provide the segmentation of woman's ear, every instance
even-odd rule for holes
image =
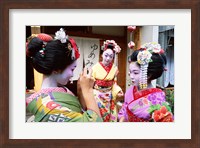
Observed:
[[[51,73],[53,74],[57,74],[61,72],[60,70],[55,70]]]
[[[52,74],[58,74],[58,72],[57,71],[53,71]]]

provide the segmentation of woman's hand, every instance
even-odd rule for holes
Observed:
[[[94,82],[93,81],[90,77],[90,75],[87,75],[87,69],[85,68],[83,72],[80,75],[80,77],[77,82],[77,95],[80,102],[82,106],[83,110],[86,110],[86,105],[85,100],[83,94],[85,94],[85,95],[89,93],[89,91],[93,91],[93,86]]]
[[[77,82],[77,96],[82,106],[82,109],[85,110],[86,110],[86,106],[85,102],[82,91],[80,84],[80,77]]]
[[[91,76],[90,71],[88,75],[87,73],[87,69],[85,67],[83,71],[81,74],[77,84],[77,90],[81,92],[78,92],[78,96],[80,97],[80,101],[82,105],[83,107],[84,105],[84,108],[90,109],[94,111],[101,117],[100,112],[94,97],[93,88],[94,84],[94,80]]]
[[[87,70],[85,67],[82,73],[81,73],[79,81],[80,89],[84,90],[82,91],[87,91],[92,89],[93,90],[94,83],[94,79],[92,78],[90,72],[91,74],[90,70],[88,74],[87,75]]]

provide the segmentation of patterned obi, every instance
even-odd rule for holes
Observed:
[[[110,91],[111,93],[112,87],[103,87],[96,85],[95,84],[94,89],[95,89],[102,93],[105,93]]]
[[[99,79],[95,80],[95,85],[99,86],[100,87],[105,87],[103,88],[108,87],[113,87],[111,86],[115,83],[114,82],[113,80],[106,80],[108,81],[104,80],[97,80]]]

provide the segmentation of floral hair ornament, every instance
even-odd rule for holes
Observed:
[[[66,42],[68,38],[68,34],[67,36],[63,28],[59,28],[61,29],[55,33],[55,39],[62,41],[60,42],[62,43],[66,43]]]
[[[141,46],[142,50],[143,48],[144,50],[139,52],[137,56],[137,60],[138,64],[140,64],[141,65],[140,72],[141,73],[139,83],[140,89],[144,89],[147,88],[147,72],[149,64],[149,62],[152,62],[151,55],[152,57],[152,53],[156,53],[160,54],[164,52],[164,50],[162,50],[160,44],[159,44],[155,42],[148,42],[150,43],[146,43]]]
[[[67,48],[72,52],[71,57],[72,60],[78,59],[80,56],[79,48],[78,47],[74,39],[72,38],[68,38],[68,34],[67,36],[63,28],[59,28],[61,29],[55,33],[55,39],[60,40],[62,44],[63,43],[66,43],[68,39],[69,42],[66,48]]]
[[[69,44],[71,44],[71,48],[70,45],[68,45],[68,47],[71,51],[72,49],[72,58],[71,56],[72,60],[78,59],[80,57],[80,53],[79,50],[80,50],[75,41],[73,38],[69,38],[69,42],[71,42]]]
[[[114,49],[115,53],[118,53],[116,54],[120,53],[121,49],[119,45],[113,40],[107,40],[105,41],[104,42],[102,47],[102,51],[103,49],[104,51],[108,49],[110,47],[108,46],[113,46],[113,51]]]

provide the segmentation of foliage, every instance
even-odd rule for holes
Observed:
[[[172,114],[174,114],[174,89],[165,89],[166,96],[166,100],[169,104],[168,105],[171,109]]]

